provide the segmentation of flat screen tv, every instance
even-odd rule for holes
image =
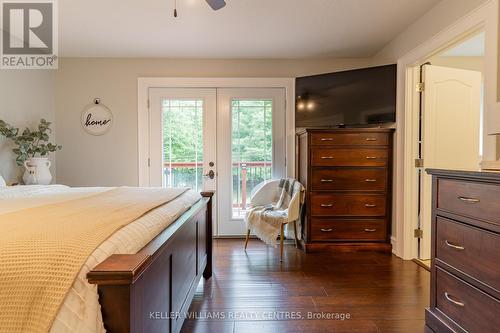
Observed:
[[[356,127],[374,125],[385,123],[395,122],[396,106],[396,65],[381,66],[296,78],[296,127]]]

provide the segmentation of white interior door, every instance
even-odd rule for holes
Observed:
[[[253,188],[261,182],[273,178],[281,178],[286,176],[286,141],[285,132],[286,124],[285,99],[286,95],[285,89],[277,88],[227,88],[218,90],[217,135],[218,184],[217,182],[219,203],[218,208],[218,235],[227,236],[244,235],[246,231],[243,220],[245,213],[249,206],[249,199]]]
[[[149,174],[150,186],[167,187],[190,187],[198,191],[216,190],[216,109],[216,89],[180,88],[149,88],[150,114],[150,170]]]
[[[424,92],[422,128],[423,134],[422,156],[425,168],[462,169],[479,169],[480,163],[481,94],[482,77],[480,72],[428,65],[423,67],[425,87]],[[421,198],[421,227],[423,231],[423,237],[420,244],[420,259],[430,259],[431,197],[432,193],[430,176],[423,172]]]

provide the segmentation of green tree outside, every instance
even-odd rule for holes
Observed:
[[[255,185],[271,177],[272,145],[272,100],[252,100],[234,99],[232,103],[232,150],[233,172],[233,199],[235,204],[241,201],[241,183],[242,169],[246,162],[269,162],[265,167],[247,167],[247,190],[248,196]],[[203,116],[203,100],[165,100],[163,106],[163,149],[164,161],[173,163],[180,162],[197,162],[201,164],[196,168],[192,167],[172,168],[165,167],[165,177],[167,181],[167,186],[190,186],[199,190],[202,185],[202,167],[201,163],[203,152],[202,136]]]

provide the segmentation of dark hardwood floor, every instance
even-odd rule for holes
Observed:
[[[428,306],[429,284],[429,272],[410,261],[404,261],[390,254],[374,253],[306,254],[295,249],[293,245],[285,245],[285,261],[280,265],[278,248],[268,247],[258,240],[251,240],[247,252],[243,250],[244,240],[219,239],[214,242],[215,273],[211,280],[201,282],[190,309],[190,315],[198,318],[186,320],[182,332],[212,332],[217,333],[264,332],[389,332],[402,333],[423,332],[424,322],[424,308]],[[337,319],[309,319],[308,314],[337,316]]]

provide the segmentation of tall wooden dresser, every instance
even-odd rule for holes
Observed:
[[[426,311],[426,332],[481,332],[500,332],[500,173],[455,171],[431,169],[427,172],[433,176],[433,206],[431,226],[432,247],[431,284],[430,307]]]
[[[391,221],[392,139],[393,129],[369,128],[367,129],[304,129],[297,132],[298,140],[298,149],[297,168],[300,182],[306,187],[306,204],[302,244],[305,251],[326,250],[368,250],[391,251],[389,235]]]

